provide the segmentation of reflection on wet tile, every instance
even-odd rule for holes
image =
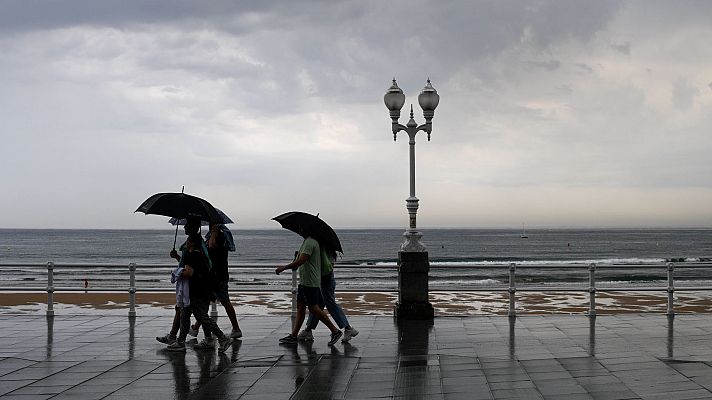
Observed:
[[[690,314],[674,316],[636,314],[590,317],[579,315],[528,316],[511,318],[505,316],[439,317],[432,321],[398,321],[386,316],[357,316],[352,319],[361,332],[352,342],[327,346],[329,331],[323,328],[315,330],[315,341],[280,347],[276,339],[290,330],[291,320],[284,316],[250,316],[239,319],[246,336],[224,355],[215,351],[170,353],[154,337],[165,332],[171,317],[56,317],[0,316],[0,327],[6,336],[0,351],[0,398],[109,399],[131,399],[244,398],[322,398],[337,399],[366,398],[519,399],[712,398],[712,317]]]

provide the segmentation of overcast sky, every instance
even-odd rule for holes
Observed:
[[[269,218],[291,209],[318,213],[334,227],[406,227],[408,186],[408,140],[403,132],[394,143],[383,97],[394,76],[407,96],[400,123],[407,123],[407,107],[414,102],[416,121],[424,122],[416,97],[429,77],[441,97],[433,122],[432,141],[421,132],[417,138],[417,195],[420,199],[418,227],[607,227],[712,226],[712,2],[704,1],[239,1],[54,1],[0,0],[0,160],[3,188],[0,198],[0,228],[165,228],[166,218],[132,212],[152,193],[181,191],[203,197],[237,221],[236,228],[279,227]]]

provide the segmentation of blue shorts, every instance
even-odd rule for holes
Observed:
[[[306,306],[319,305],[321,300],[321,293],[319,287],[309,287],[301,285],[298,285],[297,296],[297,300],[306,303]]]

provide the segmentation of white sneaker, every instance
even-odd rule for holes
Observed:
[[[344,336],[341,341],[345,343],[349,342],[351,339],[359,334],[359,331],[352,327],[350,328],[352,329],[345,329],[344,332]]]
[[[300,332],[297,337],[298,340],[306,342],[308,341],[310,342],[315,340],[311,331],[305,329]]]

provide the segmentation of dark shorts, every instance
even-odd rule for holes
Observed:
[[[310,287],[299,285],[297,292],[297,301],[303,301],[308,306],[319,305],[321,298],[320,287]]]
[[[219,282],[215,284],[213,288],[214,292],[212,297],[217,299],[219,301],[230,300],[230,297],[228,291],[228,283],[229,282],[225,281],[223,282]]]

